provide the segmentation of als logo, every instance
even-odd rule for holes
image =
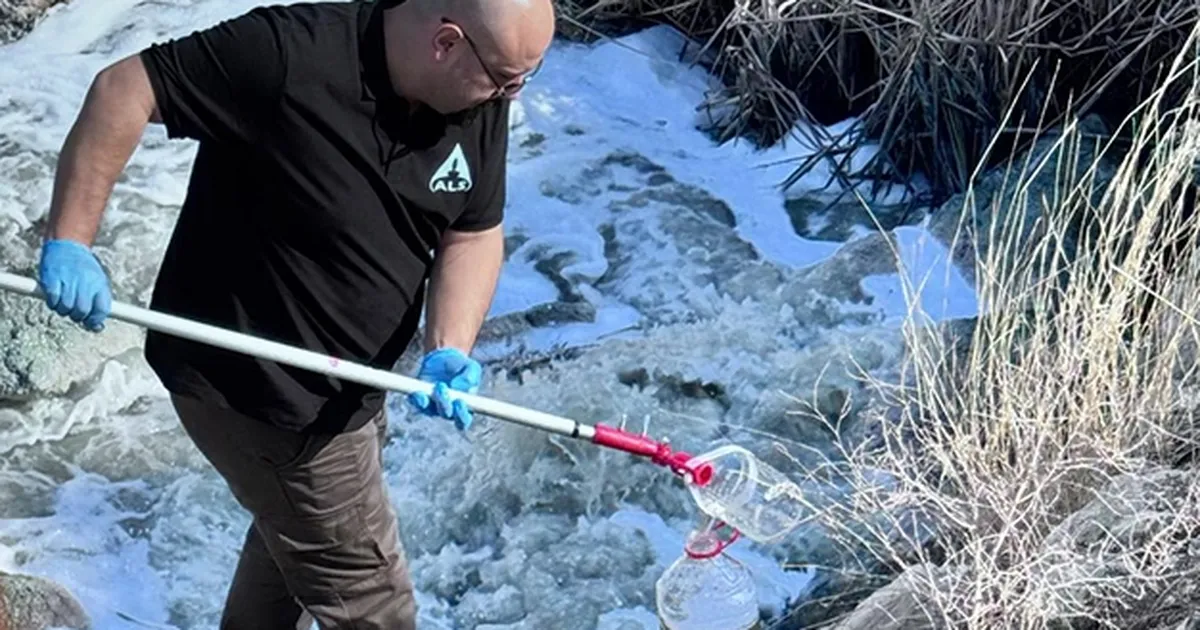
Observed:
[[[450,154],[431,177],[429,185],[431,192],[452,193],[463,193],[471,189],[472,185],[470,170],[460,144],[456,144]]]

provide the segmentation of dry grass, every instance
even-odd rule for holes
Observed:
[[[1098,205],[1087,191],[1095,168],[1074,179],[1065,168],[1055,198],[1032,237],[1019,237],[1001,207],[990,247],[977,262],[982,315],[966,350],[952,351],[944,334],[913,317],[906,331],[909,349],[902,385],[874,383],[900,412],[899,421],[882,423],[872,448],[848,448],[832,466],[856,488],[851,502],[820,516],[847,548],[872,550],[881,565],[897,567],[927,562],[950,568],[954,578],[932,590],[929,615],[949,627],[1001,629],[1044,628],[1070,618],[1077,627],[1157,629],[1186,615],[1200,590],[1193,548],[1200,532],[1200,475],[1187,471],[1183,488],[1154,481],[1192,465],[1200,435],[1194,418],[1200,305],[1200,247],[1192,205],[1200,156],[1200,93],[1195,30],[1170,67],[1171,77],[1142,103],[1127,135],[1133,140]],[[1119,477],[1130,496],[1106,498],[1137,527],[1099,533],[1100,517],[1069,519]],[[915,515],[938,532],[936,547],[901,536]],[[1076,250],[1068,256],[1061,247],[1081,216],[1086,218]],[[1069,124],[1063,147],[1083,141]],[[881,514],[906,516],[862,527]],[[1084,543],[1067,534],[1095,528]],[[887,489],[878,487],[880,477],[893,480]],[[1025,207],[1020,190],[1012,203]]]
[[[1195,23],[1200,6],[1189,0],[792,0],[559,0],[563,33],[579,36],[618,32],[648,21],[670,23],[702,43],[714,71],[723,78],[728,89],[712,96],[708,105],[733,113],[716,126],[721,139],[748,134],[762,143],[774,143],[788,134],[799,120],[824,124],[860,115],[864,127],[855,132],[857,140],[879,140],[884,150],[865,175],[892,180],[920,171],[928,176],[938,199],[964,189],[972,171],[994,141],[1018,146],[1032,139],[1037,120],[1047,113],[1043,126],[1052,126],[1078,113],[1099,112],[1118,122],[1146,98]],[[796,178],[809,166],[797,164]],[[1015,115],[1005,119],[1011,103]]]

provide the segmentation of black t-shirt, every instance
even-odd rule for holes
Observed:
[[[473,231],[497,226],[503,217],[508,126],[508,101],[492,101],[464,116],[442,117],[425,110],[413,116],[392,89],[385,66],[380,7],[372,2],[331,2],[263,7],[188,36],[148,47],[142,54],[168,135],[200,140],[187,194],[156,281],[150,308],[379,368],[390,369],[412,341],[419,324],[432,253],[446,229]],[[147,335],[145,357],[168,390],[202,397],[279,426],[302,431],[334,432],[359,427],[382,405],[384,391],[152,331]]]

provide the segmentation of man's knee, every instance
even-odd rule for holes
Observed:
[[[351,619],[355,628],[415,628],[416,605],[400,538],[398,520],[391,505],[377,453],[376,427],[369,425],[352,435],[342,435],[298,466],[281,471],[279,479],[293,499],[294,512],[288,516],[260,518],[260,532],[295,596],[323,628],[348,627]]]
[[[388,506],[370,506],[366,503],[355,503],[337,513],[318,518],[260,523],[260,529],[293,594],[324,628],[352,627],[367,629],[383,628],[398,629],[415,627],[416,604],[406,562],[398,537],[394,516]]]
[[[243,505],[255,515],[258,530],[289,591],[316,618],[322,628],[377,628],[402,629],[414,627],[416,609],[395,515],[387,495],[380,458],[380,440],[386,429],[385,416],[354,431],[334,435],[304,436],[288,433],[243,417],[182,401],[177,403],[200,444]]]

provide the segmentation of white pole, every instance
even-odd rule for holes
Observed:
[[[419,392],[432,393],[432,384],[421,380],[252,336],[119,302],[113,302],[110,317],[146,328],[346,380],[386,390],[408,393]],[[464,401],[472,410],[527,426],[568,436],[591,440],[595,434],[595,428],[566,418],[529,409],[480,396],[457,391],[453,394]],[[15,274],[0,272],[0,288],[33,297],[42,298],[42,294],[35,281]]]

